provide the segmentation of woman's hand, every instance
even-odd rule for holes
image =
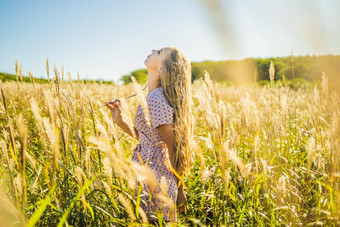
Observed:
[[[120,105],[120,100],[118,99],[116,99],[112,101],[105,102],[105,105],[109,108],[111,112],[111,116],[114,123],[116,123],[122,121],[121,111],[119,107]]]
[[[183,187],[180,187],[178,190],[177,201],[177,205],[181,205],[178,207],[178,212],[180,212],[184,211],[187,204],[186,200],[187,200],[185,195]],[[182,205],[179,204],[183,203]]]

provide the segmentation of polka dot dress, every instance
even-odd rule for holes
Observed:
[[[169,167],[166,163],[170,164],[169,159],[168,150],[165,143],[163,142],[160,134],[156,128],[161,125],[173,123],[173,119],[174,109],[169,104],[164,95],[162,87],[158,87],[150,92],[146,97],[147,104],[150,117],[150,121],[151,127],[148,125],[141,105],[138,106],[136,113],[134,116],[134,123],[139,135],[139,143],[133,153],[132,160],[140,164],[142,160],[144,165],[147,164],[155,174],[158,184],[160,184],[162,175],[165,177],[168,188],[167,192],[169,197],[172,199],[174,205],[176,206],[177,196],[177,182],[176,177]],[[166,221],[173,221],[177,222],[177,211],[170,213],[168,205],[161,206],[162,202],[158,200],[155,196],[152,196],[144,182],[143,183],[142,191],[140,195],[141,201],[140,207],[143,209],[149,220],[157,220],[155,210],[163,210],[163,219]],[[141,182],[137,182],[137,188],[135,191],[135,198],[137,198],[139,186]]]

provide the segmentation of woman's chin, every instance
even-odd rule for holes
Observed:
[[[148,59],[145,59],[144,64],[148,69],[149,64],[148,63]]]

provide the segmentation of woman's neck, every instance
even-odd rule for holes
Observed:
[[[148,94],[152,92],[155,89],[161,87],[160,81],[159,78],[159,74],[158,76],[157,72],[153,71],[148,71],[148,79],[147,83],[148,89]]]

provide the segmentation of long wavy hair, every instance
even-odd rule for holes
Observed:
[[[161,84],[165,96],[174,110],[174,126],[175,148],[175,155],[170,161],[172,166],[178,174],[182,176],[187,175],[193,164],[194,160],[194,155],[192,143],[194,131],[194,125],[191,108],[192,108],[191,72],[191,65],[184,53],[175,47],[172,47],[172,51],[169,58],[165,59],[163,62],[164,71],[161,75]]]

